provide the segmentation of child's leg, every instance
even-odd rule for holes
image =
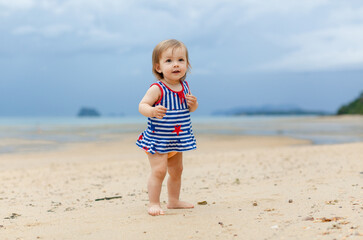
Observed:
[[[168,187],[168,197],[169,199],[167,207],[170,208],[194,208],[193,204],[185,202],[179,200],[181,185],[181,177],[183,169],[182,154],[180,151],[179,153],[168,159],[168,163],[167,164],[169,176],[167,185]]]
[[[154,154],[148,154],[148,156],[151,168],[151,174],[148,181],[148,189],[149,201],[150,201],[148,213],[154,216],[161,215],[165,214],[161,208],[160,203],[160,195],[161,191],[162,183],[165,177],[167,170],[167,154],[162,154],[156,153]]]

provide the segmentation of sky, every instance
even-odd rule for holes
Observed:
[[[272,105],[280,106],[296,106],[304,109],[334,112],[341,106],[356,98],[363,90],[363,2],[359,0],[271,0],[267,1],[247,0],[216,0],[184,1],[146,0],[136,1],[116,0],[0,0],[0,116],[75,116],[81,107],[94,107],[105,116],[113,114],[138,115],[138,104],[148,88],[155,80],[151,70],[151,54],[156,44],[165,39],[177,39],[183,41],[188,48],[192,70],[186,77],[192,92],[198,99],[199,108],[195,114],[205,115],[215,112],[241,107]]]

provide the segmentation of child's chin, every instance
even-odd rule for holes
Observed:
[[[179,75],[175,76],[175,75],[171,76],[170,75],[169,79],[172,80],[176,81],[181,79],[181,76]]]

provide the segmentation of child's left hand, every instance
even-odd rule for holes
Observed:
[[[187,94],[186,96],[187,104],[189,108],[195,110],[194,108],[197,106],[197,98],[191,94]]]

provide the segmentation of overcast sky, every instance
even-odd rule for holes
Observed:
[[[247,0],[202,1],[188,0],[179,1],[67,0],[0,0],[0,116],[73,116],[83,106],[96,107],[102,114],[118,113],[136,116],[139,102],[154,78],[151,72],[151,54],[154,46],[162,40],[172,38],[182,40],[189,49],[192,72],[187,78],[192,91],[197,96],[200,103],[199,114],[208,114],[214,111],[243,106],[280,105],[290,105],[313,110],[336,111],[338,107],[357,97],[363,88],[363,2],[359,0],[271,0],[267,1]]]

